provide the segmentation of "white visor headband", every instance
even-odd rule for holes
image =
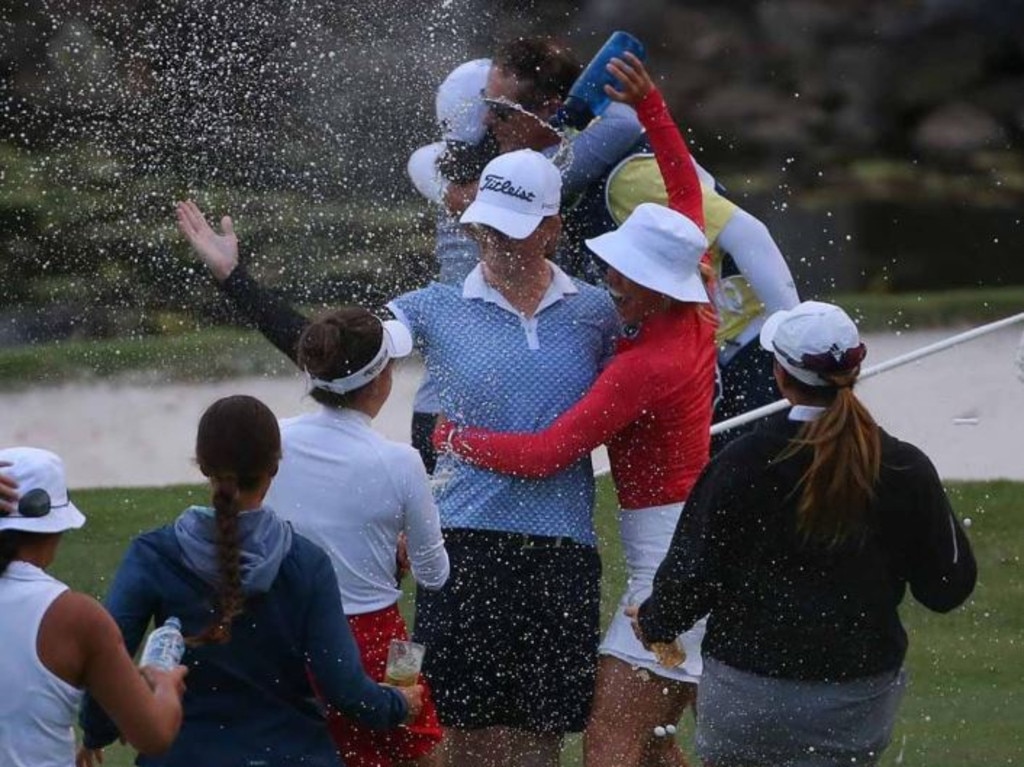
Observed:
[[[383,329],[381,347],[371,361],[353,373],[341,378],[330,380],[319,379],[306,372],[309,389],[319,389],[342,395],[356,390],[368,384],[381,374],[391,360],[407,356],[412,351],[412,340],[408,330],[401,322],[395,320],[381,321]]]

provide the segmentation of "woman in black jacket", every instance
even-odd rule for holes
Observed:
[[[852,391],[866,352],[853,322],[838,306],[809,301],[770,317],[761,332],[761,344],[774,354],[776,384],[794,407],[731,444],[708,466],[692,492],[668,552],[657,573],[652,594],[636,613],[634,628],[645,643],[669,641],[705,615],[709,615],[703,649],[706,664],[698,693],[697,751],[708,765],[722,766],[875,764],[889,741],[904,682],[903,662],[908,642],[897,611],[908,584],[915,599],[934,611],[946,612],[960,605],[973,591],[977,568],[967,539],[952,510],[933,465],[920,450],[883,432]]]

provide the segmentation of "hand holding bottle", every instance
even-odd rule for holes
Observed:
[[[612,100],[636,107],[655,87],[653,82],[642,61],[630,52],[625,52],[622,58],[614,57],[607,65],[608,72],[612,74],[619,83],[620,91],[612,85],[604,85],[604,91]]]

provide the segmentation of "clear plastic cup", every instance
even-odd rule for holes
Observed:
[[[413,686],[417,683],[426,649],[424,645],[410,641],[394,639],[390,643],[385,672],[384,683],[398,687]]]

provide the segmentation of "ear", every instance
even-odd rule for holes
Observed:
[[[553,256],[557,248],[562,230],[562,219],[559,213],[549,217],[543,224],[547,229],[545,233],[544,248],[544,253],[546,257]]]

